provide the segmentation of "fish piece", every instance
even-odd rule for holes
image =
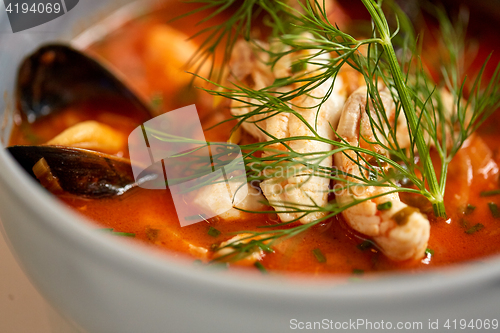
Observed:
[[[316,172],[302,164],[298,164],[294,169],[284,172],[285,177],[275,177],[262,181],[261,186],[264,194],[276,211],[288,211],[278,214],[283,223],[299,218],[301,223],[309,223],[325,216],[326,212],[316,212],[305,215],[301,212],[290,212],[290,207],[307,210],[312,205],[323,207],[327,205],[330,179],[318,170]],[[345,99],[345,92],[342,80],[338,77],[335,82],[331,79],[314,89],[310,94],[298,97],[293,106],[294,110],[310,125],[319,136],[332,140],[335,138],[332,128],[336,127],[340,117],[340,112]],[[289,142],[289,148],[298,153],[309,154],[329,152],[333,149],[333,145],[315,140],[298,140]],[[288,122],[288,132],[282,131],[290,137],[304,136],[309,137],[314,137],[313,131],[298,117],[290,114]],[[310,155],[307,162],[328,168],[332,168],[332,157],[328,155],[321,157]],[[328,99],[319,106],[318,102],[328,93],[333,84],[333,89]],[[285,176],[290,173],[296,174],[290,177]]]
[[[240,84],[244,84],[253,89],[262,89],[272,84],[274,80],[274,76],[270,70],[266,68],[265,63],[268,59],[267,54],[258,51],[247,42],[243,40],[239,40],[234,47],[229,64],[230,76],[235,79]],[[267,141],[269,137],[264,133],[267,129],[267,121],[261,121],[266,117],[267,113],[260,113],[252,116],[242,123],[242,127],[255,138],[260,141]],[[231,105],[231,113],[235,116],[243,116],[253,111],[249,105],[258,105],[262,104],[258,100],[245,97],[243,101],[232,100]],[[267,47],[263,43],[261,47]]]
[[[94,150],[110,154],[115,154],[121,151],[125,151],[127,143],[127,136],[107,125],[94,121],[84,121],[73,126],[67,129],[46,143],[48,145],[54,145],[72,147]]]
[[[258,189],[245,183],[230,181],[228,183],[222,182],[204,186],[197,191],[193,203],[204,209],[208,213],[208,217],[217,215],[221,219],[230,221],[242,218],[245,213],[239,209],[254,211],[264,210],[266,208],[265,199]],[[242,199],[240,193],[248,193]],[[246,186],[247,192],[240,186]]]
[[[235,251],[230,247],[224,247],[230,244],[236,245],[239,244],[247,244],[253,240],[257,240],[262,239],[262,236],[249,237],[253,235],[248,233],[242,233],[244,234],[239,234],[228,240],[221,243],[219,247],[221,248],[214,254],[214,258],[216,259],[223,256],[229,256]],[[238,264],[243,265],[251,265],[258,261],[262,260],[265,255],[264,251],[260,248],[256,247],[249,255],[242,259],[237,261]]]

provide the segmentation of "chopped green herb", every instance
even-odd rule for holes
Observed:
[[[219,245],[215,243],[210,246],[210,250],[214,252],[218,250],[219,249]]]
[[[465,231],[468,234],[473,234],[478,231],[482,230],[484,227],[484,225],[480,223],[477,224]]]
[[[461,227],[463,228],[467,228],[465,229],[469,228],[469,224],[470,225],[468,220],[464,219],[460,219],[460,223],[459,221]]]
[[[220,231],[213,227],[211,225],[208,230],[208,235],[214,237],[218,237],[221,233]]]
[[[390,201],[386,201],[388,202],[382,203],[377,205],[377,209],[380,210],[388,210],[392,208],[392,202]]]
[[[104,228],[102,229],[98,229],[101,231],[108,232],[112,234],[113,235],[117,236],[130,237],[134,237],[136,236],[135,233],[119,232],[115,232],[114,229],[110,228]]]
[[[326,262],[326,258],[319,248],[315,248],[312,252],[315,257],[319,263],[324,263]]]
[[[352,273],[356,275],[362,275],[364,274],[364,270],[360,269],[353,269]]]
[[[482,197],[486,197],[491,196],[500,195],[500,189],[495,189],[497,190],[485,191],[481,192],[480,195]]]
[[[393,215],[392,217],[397,224],[400,225],[405,225],[408,221],[409,217],[414,213],[420,211],[416,208],[412,207],[409,206],[402,209]]]
[[[306,70],[307,66],[307,63],[305,62],[297,62],[293,64],[292,64],[291,68],[291,72],[295,74],[296,73]]]
[[[357,248],[362,251],[364,251],[373,247],[373,242],[369,240],[366,240],[361,243],[357,245]]]
[[[266,274],[268,273],[266,268],[258,261],[257,260],[254,264],[254,265],[261,273]]]
[[[500,211],[497,204],[492,202],[489,202],[488,205],[493,217],[496,218],[500,218]]]
[[[472,214],[472,213],[476,208],[476,206],[469,204],[468,204],[465,209],[464,211],[464,215],[468,215]]]
[[[113,232],[112,234],[116,236],[131,237],[135,237],[135,233],[119,232]]]
[[[426,256],[434,256],[434,250],[427,248],[425,251]]]
[[[146,236],[149,241],[153,242],[157,240],[159,235],[160,230],[158,229],[151,228],[147,228],[146,231]]]
[[[155,93],[151,99],[151,105],[153,109],[158,109],[162,106],[163,102],[163,95],[160,93]]]

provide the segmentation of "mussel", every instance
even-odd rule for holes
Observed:
[[[28,173],[50,191],[55,194],[66,193],[88,198],[103,198],[121,195],[145,181],[154,180],[155,174],[143,174],[140,179],[135,180],[129,160],[106,154],[84,149],[58,146],[12,146],[7,148],[12,155]]]
[[[133,113],[132,118],[141,123],[151,118],[150,108],[122,82],[96,60],[68,46],[60,44],[50,44],[42,47],[24,60],[19,69],[16,90],[17,106],[27,121],[32,122],[39,118],[59,111],[67,107],[88,102],[109,104],[122,107]],[[120,195],[135,187],[142,181],[155,176],[144,174],[138,181],[134,177],[129,160],[89,150],[69,147],[41,145],[43,146],[14,146],[7,148],[12,155],[30,175],[41,182],[44,187],[57,194],[63,192],[89,198],[100,198]]]
[[[143,122],[151,117],[150,109],[146,105],[136,94],[111,72],[99,62],[77,50],[63,44],[46,44],[25,59],[19,68],[16,87],[16,104],[21,113],[27,117],[28,121],[32,122],[43,116],[54,113],[67,107],[73,105],[83,104],[90,101],[101,104],[112,105],[116,108],[123,106],[127,108],[137,121]]]

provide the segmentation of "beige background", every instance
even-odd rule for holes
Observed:
[[[78,332],[49,306],[34,288],[17,263],[9,249],[1,232],[0,233],[0,333],[71,333]]]

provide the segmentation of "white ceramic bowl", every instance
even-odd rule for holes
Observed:
[[[305,277],[295,279],[207,270],[167,255],[159,255],[126,241],[97,232],[92,224],[66,208],[45,191],[22,170],[5,150],[0,149],[0,215],[4,233],[19,262],[38,290],[60,312],[89,332],[118,333],[133,332],[286,332],[300,329],[301,323],[320,322],[323,329],[340,327],[339,332],[355,328],[359,331],[370,331],[390,325],[395,330],[400,322],[404,325],[422,325],[418,332],[429,331],[429,323],[439,321],[439,331],[443,331],[446,320],[468,319],[500,319],[500,259],[496,257],[477,262],[420,274],[391,274],[368,277],[359,281],[343,282],[333,279],[311,282]],[[70,29],[77,21],[80,29],[94,21],[96,14],[126,2],[82,0],[75,9],[59,19],[26,33],[11,34],[3,12],[0,19],[0,91],[7,91],[6,101],[0,104],[0,110],[11,108],[16,67],[23,56],[47,40],[69,40],[76,33]]]

